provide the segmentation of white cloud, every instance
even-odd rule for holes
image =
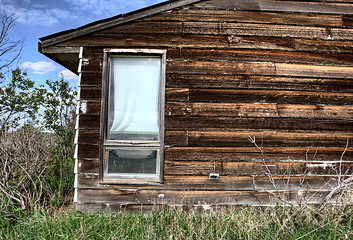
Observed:
[[[77,22],[77,26],[83,25],[95,20],[102,19],[142,8],[156,3],[163,2],[163,0],[132,0],[128,1],[124,0],[63,0],[64,3],[58,4],[48,3],[38,2],[30,0],[0,0],[0,11],[4,11],[8,14],[16,13],[15,14],[18,23],[30,26],[50,26],[57,25],[66,21]],[[63,4],[67,4],[64,7]]]
[[[78,78],[78,76],[70,71],[71,70],[65,70],[61,72],[60,71],[60,76],[61,76],[66,80],[77,80]]]
[[[38,61],[40,62],[24,62],[22,65],[23,68],[28,70],[28,69],[33,71],[34,75],[35,74],[43,75],[56,70],[57,69],[56,65],[52,62]]]
[[[124,0],[73,0],[75,1],[69,0],[64,0],[76,11],[85,11],[89,13],[94,18],[102,19],[106,17],[109,17],[139,9],[148,6],[157,2],[162,2],[162,0],[132,0],[128,1]]]
[[[68,20],[72,20],[77,19],[77,16],[69,11],[64,9],[54,8],[46,8],[41,5],[31,4],[31,0],[26,0],[19,4],[14,1],[8,0],[0,0],[0,10],[5,12],[9,15],[15,13],[16,21],[21,24],[33,26],[33,25],[42,26],[50,26],[61,23],[63,19]]]

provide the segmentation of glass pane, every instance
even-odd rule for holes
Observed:
[[[160,85],[161,63],[161,58],[157,56],[117,56],[111,58],[111,74],[109,102],[108,121],[108,140],[146,140],[159,141],[159,105]]]
[[[157,168],[156,170],[157,156],[157,150],[146,150],[138,149],[134,150],[128,149],[112,149],[108,151],[108,174],[156,174]]]

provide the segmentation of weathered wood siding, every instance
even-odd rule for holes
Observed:
[[[77,179],[78,207],[99,210],[130,207],[153,206],[160,204],[261,205],[275,204],[280,201],[274,197],[276,190],[287,191],[286,200],[294,202],[304,198],[311,203],[318,202],[335,185],[339,174],[346,175],[352,174],[353,148],[346,149],[347,142],[353,143],[353,17],[353,3],[349,1],[299,1],[249,0],[237,1],[215,0],[203,2],[111,28],[61,43],[57,46],[83,46],[81,70],[79,122],[78,126]],[[166,87],[164,184],[148,185],[103,185],[98,182],[99,164],[99,138],[103,48],[147,48],[167,50],[167,76]],[[256,139],[256,143],[262,148],[267,167],[263,163],[260,151],[249,140],[249,136]],[[267,166],[278,185],[277,190],[269,181]],[[213,172],[220,174],[220,180],[209,180],[208,175]]]

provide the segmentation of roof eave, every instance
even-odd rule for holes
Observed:
[[[122,24],[130,22],[141,18],[146,17],[157,14],[162,12],[169,11],[176,8],[203,1],[204,0],[171,0],[164,2],[124,14],[103,20],[98,21],[75,29],[58,33],[44,37],[40,38],[42,48],[46,48],[62,42],[98,31],[102,30]]]

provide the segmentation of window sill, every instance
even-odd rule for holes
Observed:
[[[120,179],[116,178],[118,179],[107,179],[99,181],[99,184],[102,185],[149,185],[160,186],[164,186],[163,181],[162,183],[160,179]]]

